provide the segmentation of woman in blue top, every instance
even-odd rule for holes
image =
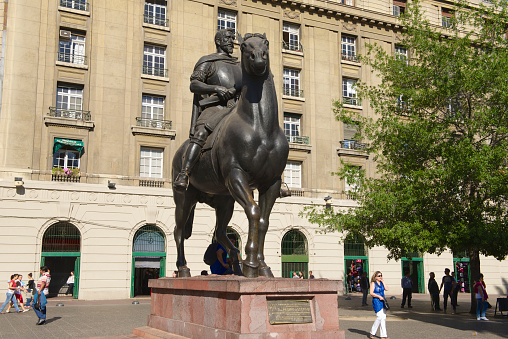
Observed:
[[[386,311],[384,308],[383,301],[385,297],[384,291],[389,289],[384,285],[382,274],[380,271],[376,271],[371,279],[370,290],[370,294],[372,297],[372,301],[374,310],[377,316],[376,320],[373,325],[370,334],[370,338],[374,339],[377,331],[380,326],[380,334],[381,338],[388,339],[387,335],[386,326]]]

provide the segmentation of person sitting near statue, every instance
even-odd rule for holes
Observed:
[[[223,275],[229,275],[234,273],[232,269],[231,260],[227,256],[227,252],[225,248],[219,243],[217,243],[217,249],[216,253],[217,255],[217,259],[210,267],[211,272],[212,274]],[[234,241],[231,238],[230,241]]]
[[[197,63],[191,76],[190,90],[194,93],[193,107],[190,131],[190,142],[183,157],[182,168],[180,172],[173,183],[174,190],[186,190],[189,184],[189,177],[192,169],[197,162],[207,139],[223,118],[229,114],[236,105],[240,94],[242,83],[242,73],[240,62],[232,56],[234,45],[235,31],[231,29],[224,29],[217,32],[215,36],[216,52],[201,58]]]

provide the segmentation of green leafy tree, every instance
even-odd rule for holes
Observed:
[[[507,218],[508,174],[508,39],[507,35],[508,17],[506,2],[493,0],[492,5],[470,8],[461,2],[456,7],[448,28],[438,27],[429,23],[417,1],[409,4],[406,13],[400,19],[404,28],[401,43],[397,46],[395,55],[378,45],[368,45],[366,53],[360,59],[364,65],[369,65],[381,80],[381,85],[371,86],[361,83],[357,85],[358,96],[369,103],[377,115],[372,119],[347,109],[339,102],[335,103],[335,114],[342,123],[357,125],[358,136],[368,143],[367,151],[376,159],[377,176],[369,177],[345,163],[336,174],[356,184],[355,193],[359,208],[338,211],[314,206],[304,211],[310,221],[323,227],[324,231],[336,231],[355,232],[365,236],[367,246],[385,246],[389,251],[389,257],[398,259],[410,252],[440,253],[449,249],[456,253],[466,251],[469,257],[472,281],[480,274],[480,253],[502,260],[508,253],[508,222]]]

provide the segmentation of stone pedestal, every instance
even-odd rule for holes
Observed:
[[[201,338],[239,339],[278,338],[282,339],[291,338],[305,339],[309,338],[330,339],[346,338],[343,330],[339,330],[339,323],[337,293],[341,286],[340,281],[321,279],[306,280],[278,278],[273,279],[261,278],[252,279],[234,276],[199,276],[190,278],[162,278],[155,280],[150,280],[149,285],[152,289],[151,313],[148,320],[148,326],[134,330],[134,334],[147,338],[161,337],[166,338],[179,338],[184,337],[196,339]]]

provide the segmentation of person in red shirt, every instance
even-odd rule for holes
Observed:
[[[11,275],[11,279],[8,283],[8,289],[6,295],[7,296],[5,301],[2,305],[0,309],[0,314],[5,314],[5,312],[3,312],[4,308],[11,302],[13,302],[13,304],[17,312],[23,312],[18,308],[16,298],[14,293],[17,289],[16,282],[14,281],[18,278],[18,274],[13,274],[15,275]]]

